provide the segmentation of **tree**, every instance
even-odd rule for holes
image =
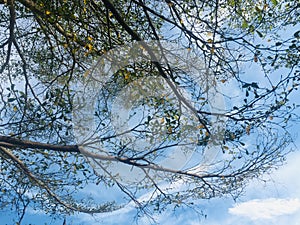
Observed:
[[[135,202],[137,208],[146,213],[150,210],[161,211],[168,205],[190,205],[196,199],[203,199],[230,194],[237,197],[249,180],[267,172],[281,164],[291,141],[287,128],[297,117],[292,112],[297,106],[289,101],[290,95],[299,86],[299,30],[293,30],[299,23],[299,3],[291,0],[248,1],[152,1],[134,0],[128,1],[92,0],[76,1],[8,0],[0,1],[1,45],[1,123],[0,127],[1,193],[1,209],[5,210],[9,206],[18,212],[20,224],[28,206],[41,209],[51,214],[80,212],[97,213],[112,211],[125,206],[128,201]],[[100,189],[117,187],[125,195],[125,200],[100,203],[78,198],[77,192],[95,183]],[[213,109],[216,103],[210,99],[217,95],[224,103],[221,109]],[[168,155],[174,152],[189,163],[178,166],[179,162]],[[261,77],[255,76],[244,68],[251,66],[261,72]],[[239,96],[223,91],[228,87],[234,87]],[[92,119],[96,126],[86,133]],[[278,32],[285,29],[294,32],[283,35]],[[150,193],[147,198],[140,198],[143,193]],[[127,59],[128,55],[136,59],[132,62]],[[196,71],[201,72],[201,76],[192,75]],[[131,175],[119,174],[123,170]],[[96,97],[92,102],[87,98]]]

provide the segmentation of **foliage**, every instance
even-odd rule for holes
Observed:
[[[256,1],[252,0],[176,1],[167,0],[163,1],[135,0],[127,1],[95,0],[73,1],[57,0],[53,1],[35,0],[0,0],[0,77],[1,81],[0,126],[0,180],[1,186],[0,209],[4,211],[9,208],[18,212],[20,224],[28,206],[53,214],[61,214],[79,212],[93,213],[112,211],[124,206],[132,200],[142,212],[147,213],[147,208],[161,212],[168,205],[187,205],[196,200],[231,194],[236,197],[250,178],[257,177],[282,163],[291,141],[287,128],[297,118],[292,112],[297,106],[290,100],[300,81],[299,28],[300,2],[292,0],[270,0]],[[209,110],[210,104],[206,90],[196,85],[195,80],[190,80],[183,65],[168,67],[155,61],[133,63],[115,72],[102,88],[95,111],[95,119],[99,125],[95,131],[102,147],[108,148],[110,152],[90,151],[77,145],[73,129],[72,116],[74,97],[79,94],[75,83],[85,82],[89,78],[98,59],[116,47],[149,40],[166,41],[176,44],[179,48],[198,56],[207,70],[211,81],[221,87],[226,104],[226,110],[221,112]],[[137,103],[132,111],[136,113],[142,108],[145,112],[136,128],[126,131],[134,135],[136,141],[149,140],[150,146],[134,145],[132,140],[118,141],[124,130],[113,131],[112,101],[129,85],[132,89],[130,104]],[[171,169],[158,164],[176,146],[188,145],[190,138],[195,146],[195,158],[203,156],[203,150],[213,142],[221,153],[209,167],[196,169],[190,165],[184,168]],[[126,201],[96,202],[78,197],[81,189],[88,188],[92,183],[102,188],[118,187]],[[107,170],[113,161],[137,171],[142,180],[126,182],[121,176]],[[226,124],[218,143],[213,137],[216,132],[214,120],[224,120]],[[159,93],[161,83],[172,90],[169,95],[153,96],[143,89]],[[186,90],[194,103],[188,106],[184,94],[173,87]],[[154,51],[146,43],[143,50],[150,59]],[[138,83],[139,79],[151,77],[147,88]],[[141,193],[153,193],[147,201],[140,200]],[[160,57],[169,50],[160,45]],[[255,68],[260,75],[253,74],[246,68]],[[183,183],[180,189],[172,188],[174,183]],[[179,109],[182,104],[186,108],[185,115]],[[236,94],[225,91],[234,87]],[[142,99],[139,95],[148,96]]]

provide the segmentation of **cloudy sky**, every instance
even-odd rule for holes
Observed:
[[[290,153],[287,157],[286,164],[270,174],[263,177],[259,180],[255,180],[249,183],[243,195],[235,201],[231,197],[199,201],[197,205],[198,209],[203,211],[206,216],[200,216],[192,209],[181,209],[174,212],[170,210],[154,216],[156,220],[156,224],[167,225],[230,225],[275,225],[300,225],[300,168],[299,164],[300,160],[300,140],[299,136],[296,140],[295,152]],[[81,214],[72,216],[67,218],[67,225],[96,225],[100,224],[115,225],[123,225],[133,224],[135,218],[136,212],[133,208],[128,207],[121,210],[111,213],[100,215],[93,215]],[[54,220],[37,211],[29,210],[24,219],[24,224],[32,224],[63,225],[62,219]],[[14,214],[5,214],[0,211],[0,224],[6,224],[10,225]],[[146,217],[140,219],[139,223],[144,225],[153,224]],[[294,97],[299,105],[299,91]],[[253,74],[261,78],[258,68]],[[293,129],[294,134],[297,134],[299,129],[295,126]],[[91,190],[92,195],[97,195],[97,190]],[[250,79],[256,79],[252,75]],[[235,89],[227,88],[231,91]]]
[[[157,220],[155,224],[168,225],[179,225],[183,224],[188,225],[231,225],[235,224],[252,225],[284,225],[288,224],[295,225],[300,225],[300,180],[299,178],[300,168],[299,164],[300,160],[300,138],[298,137],[295,142],[295,152],[290,153],[287,157],[286,164],[270,174],[263,177],[259,180],[255,180],[249,183],[243,195],[235,201],[231,198],[226,198],[206,200],[199,201],[197,205],[198,209],[203,211],[206,216],[200,216],[192,209],[180,209],[175,212],[168,210],[153,217]],[[75,215],[67,218],[67,225],[93,225],[104,224],[111,225],[134,224],[136,212],[133,208],[128,207],[118,211],[107,214],[93,216],[85,214]],[[24,219],[24,224],[34,224],[63,225],[62,219],[54,220],[37,211],[29,210]],[[14,214],[7,214],[1,215],[1,211],[0,216],[1,225],[6,224],[10,225]],[[139,224],[147,225],[148,224],[154,224],[145,217],[140,219]],[[96,190],[90,190],[94,196],[102,194]],[[299,104],[298,92],[292,98]],[[295,126],[292,131],[296,135],[299,129]],[[259,72],[256,73],[258,77]]]
[[[235,202],[231,198],[220,199],[216,199],[200,202],[200,208],[203,208],[204,213],[207,214],[207,218],[203,217],[199,217],[191,210],[176,211],[175,215],[171,212],[164,213],[156,217],[159,224],[168,225],[186,224],[193,225],[201,224],[210,225],[230,225],[234,224],[253,225],[272,225],[270,224],[283,225],[289,224],[296,225],[300,225],[300,181],[299,177],[300,169],[299,165],[300,157],[300,151],[290,153],[287,160],[287,164],[271,174],[263,177],[265,181],[254,181],[249,184],[243,196]],[[99,224],[100,220],[104,224],[132,224],[128,221],[132,221],[133,211],[127,211],[122,212],[115,214],[106,215],[96,218],[91,217],[86,215],[70,221],[70,225],[80,221],[86,224]],[[150,224],[146,219],[140,224]]]
[[[183,224],[188,225],[230,225],[234,224],[253,225],[284,225],[288,224],[295,225],[300,225],[300,181],[299,177],[300,169],[299,165],[300,159],[300,152],[296,151],[288,155],[286,164],[269,175],[265,175],[262,180],[256,180],[251,182],[247,187],[244,194],[235,202],[232,198],[226,198],[206,200],[200,201],[198,205],[198,209],[202,210],[207,217],[197,215],[192,209],[179,209],[175,213],[170,210],[154,216],[158,224],[167,225],[179,225]],[[128,208],[109,214],[91,216],[86,214],[75,215],[67,218],[67,225],[91,225],[106,224],[111,225],[124,224],[134,224],[135,211],[129,207]],[[37,212],[29,211],[24,220],[25,223],[42,224],[47,223],[47,225],[62,225],[63,220],[49,220],[49,218]],[[4,222],[10,225],[11,220],[11,216],[7,215],[0,216]],[[138,224],[154,224],[146,218],[142,218]],[[42,220],[44,223],[40,223]]]
[[[169,210],[157,215],[153,215],[157,223],[152,223],[145,217],[140,219],[138,224],[148,225],[149,224],[174,225],[231,225],[235,224],[252,225],[285,225],[289,224],[294,225],[300,225],[300,178],[299,180],[300,168],[299,164],[300,160],[300,138],[298,137],[295,142],[295,151],[289,154],[285,165],[268,175],[264,175],[260,180],[255,180],[249,183],[243,195],[235,201],[230,197],[218,199],[202,200],[197,203],[198,210],[202,210],[206,216],[200,216],[192,209],[180,209],[174,212]],[[132,207],[128,207],[121,210],[111,213],[93,216],[85,214],[75,215],[67,218],[67,225],[96,225],[100,224],[115,225],[121,225],[134,224],[136,212]],[[37,211],[29,210],[26,215],[23,222],[25,224],[32,224],[63,225],[63,219],[54,220]],[[6,224],[11,225],[12,218],[16,215],[0,212],[0,219],[1,225]],[[94,196],[102,194],[97,190],[89,190]],[[299,132],[296,124],[292,130],[295,135]],[[299,104],[298,92],[292,98]]]

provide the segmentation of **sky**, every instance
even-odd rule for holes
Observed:
[[[300,225],[300,180],[299,178],[300,168],[299,164],[300,160],[300,138],[296,136],[299,130],[296,124],[291,130],[295,136],[295,146],[291,146],[296,150],[287,155],[287,159],[284,165],[273,171],[270,174],[262,176],[259,180],[253,180],[249,183],[240,197],[235,201],[230,197],[226,197],[207,200],[199,200],[196,205],[206,216],[199,215],[192,209],[181,208],[175,211],[167,210],[159,214],[153,214],[157,223],[151,223],[147,217],[140,218],[138,224],[146,225],[150,224],[173,225],[230,225],[234,224],[253,225],[284,225],[288,224],[295,225]],[[136,211],[131,207],[127,207],[115,212],[95,215],[79,214],[67,217],[67,225],[96,225],[100,224],[115,225],[120,225],[135,224],[135,219]],[[63,219],[60,218],[56,220],[51,219],[46,215],[41,212],[29,209],[23,221],[23,224],[32,224],[63,225]],[[0,215],[0,224],[11,224],[13,214]],[[101,193],[96,189],[92,187],[89,191],[95,198],[101,198]],[[298,102],[299,91],[291,97]],[[259,71],[255,71],[256,76],[259,76]],[[230,87],[227,89],[233,91]]]
[[[253,225],[284,225],[288,224],[295,225],[300,225],[300,180],[299,178],[300,168],[299,164],[300,160],[300,139],[299,137],[295,139],[295,151],[288,155],[286,163],[277,170],[267,175],[262,176],[259,180],[254,180],[249,183],[245,189],[244,193],[235,201],[230,197],[219,198],[207,200],[200,200],[197,204],[198,209],[203,211],[206,216],[197,215],[193,209],[178,209],[175,213],[169,209],[159,214],[153,215],[157,222],[152,224],[147,217],[140,218],[139,223],[145,225],[150,224],[173,225],[230,225],[234,224]],[[118,211],[110,213],[98,215],[78,214],[66,218],[68,225],[96,225],[100,224],[115,225],[121,225],[134,224],[136,212],[131,206]],[[29,209],[25,216],[22,224],[55,225],[63,225],[63,220],[60,218],[56,220],[52,219],[40,212],[35,210]],[[0,212],[0,224],[6,224],[11,225],[13,214]],[[293,129],[294,134],[297,134],[299,129],[295,126]],[[97,196],[97,190],[94,189],[89,191]],[[298,92],[293,98],[297,98]],[[99,192],[97,197],[102,196]],[[256,75],[260,74],[256,71]]]
[[[179,210],[174,214],[169,211],[156,216],[158,224],[169,225],[185,224],[190,225],[199,225],[203,224],[208,225],[230,225],[234,224],[253,225],[272,225],[270,224],[283,225],[289,224],[296,225],[300,225],[300,181],[299,177],[300,169],[299,165],[300,157],[300,152],[296,151],[287,156],[286,164],[270,174],[262,177],[265,181],[259,180],[252,181],[247,187],[243,195],[236,202],[230,198],[224,198],[199,201],[199,206],[208,217],[198,216],[191,210]],[[118,213],[105,215],[98,217],[93,217],[86,215],[76,219],[84,224],[95,225],[100,223],[103,224],[127,224],[132,218],[134,211],[128,211],[124,210],[123,212],[119,211]],[[75,218],[70,218],[70,224],[75,224]],[[145,218],[140,224],[149,224]]]
[[[234,224],[253,225],[284,225],[288,224],[295,225],[300,225],[300,180],[299,178],[300,168],[299,164],[300,160],[300,138],[295,136],[295,151],[289,154],[285,164],[278,169],[267,175],[262,176],[259,180],[254,180],[249,183],[241,196],[235,201],[230,197],[226,197],[207,200],[199,200],[196,205],[206,216],[199,215],[192,209],[181,208],[175,211],[167,210],[159,214],[154,214],[155,224],[146,217],[140,218],[138,224],[148,225],[152,224],[171,225],[230,225]],[[133,207],[127,207],[115,212],[98,215],[78,214],[66,218],[68,225],[96,225],[100,224],[115,225],[121,225],[134,224],[136,212]],[[63,225],[63,219],[49,219],[49,216],[45,215],[41,212],[35,210],[29,209],[25,216],[22,224]],[[0,224],[6,224],[10,225],[14,214],[0,212]],[[101,198],[101,193],[95,189],[91,189],[90,192],[95,197]],[[297,135],[299,129],[296,124],[292,129],[293,134]],[[255,71],[255,65],[251,70],[254,75],[259,77],[259,70]],[[298,102],[299,91],[291,97]],[[233,88],[227,87],[227,90],[232,92]],[[255,81],[255,76],[251,78]],[[239,95],[238,90],[235,94]]]
[[[289,154],[285,165],[268,175],[263,176],[260,180],[254,180],[247,186],[243,195],[235,201],[231,197],[199,201],[198,206],[207,217],[197,215],[192,209],[179,209],[174,213],[170,210],[154,216],[156,220],[155,224],[170,225],[179,225],[183,224],[188,225],[230,225],[234,224],[253,225],[284,225],[288,224],[295,225],[300,225],[300,181],[299,177],[300,169],[299,165],[300,159],[300,151],[299,150]],[[106,224],[111,225],[134,224],[135,210],[129,207],[112,213],[91,216],[87,214],[83,214],[67,217],[67,225],[91,225]],[[45,216],[41,213],[29,210],[24,219],[24,224],[33,224],[62,225],[63,221],[61,219],[57,220],[49,220],[49,217]],[[138,224],[152,224],[145,216]],[[9,224],[9,218],[3,215],[0,218]]]

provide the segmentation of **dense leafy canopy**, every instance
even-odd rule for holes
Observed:
[[[199,199],[208,198],[230,194],[236,197],[250,178],[256,177],[281,164],[291,141],[287,128],[297,117],[292,112],[297,106],[290,99],[290,95],[296,90],[300,82],[299,55],[300,32],[299,28],[300,12],[300,2],[293,0],[243,0],[193,0],[177,1],[133,0],[129,1],[95,0],[74,1],[56,0],[52,1],[36,0],[0,0],[0,162],[0,209],[4,211],[9,209],[18,211],[20,223],[27,207],[43,210],[51,214],[82,212],[92,213],[112,211],[126,205],[129,200],[145,213],[147,209],[161,211],[168,205],[188,205]],[[210,103],[205,88],[197,86],[179,63],[177,67],[167,61],[163,65],[154,60],[132,63],[116,71],[102,87],[95,109],[95,120],[99,125],[95,132],[101,145],[109,149],[109,154],[98,151],[92,153],[78,147],[73,129],[74,96],[78,95],[77,83],[84,83],[92,73],[99,57],[106,57],[108,52],[121,46],[142,41],[143,53],[151,56],[153,52],[148,44],[152,40],[176,44],[181,52],[189,52],[201,59],[201,68],[205,68],[212,86],[217,85],[224,90],[220,95],[225,99],[226,111],[209,111]],[[194,157],[200,157],[208,143],[213,143],[214,120],[224,120],[223,135],[216,144],[220,153],[211,166],[202,171],[177,168],[173,170],[156,163],[163,158],[176,146],[188,145],[187,140],[197,137]],[[131,99],[138,102],[148,114],[143,115],[137,127],[118,133],[112,127],[112,102],[127,86],[131,87]],[[81,189],[86,189],[96,184],[101,191],[117,187],[124,196],[107,202],[99,202],[79,196]],[[127,165],[142,174],[143,181],[125,183],[117,173],[112,173],[107,170],[111,162]],[[144,88],[138,80],[145,77],[150,79],[147,89],[160,94],[159,85],[164,83],[172,89],[169,96],[156,96],[146,91],[143,98],[137,97]],[[132,141],[118,141],[123,132],[133,134],[137,141],[149,138],[149,146],[138,145],[138,150],[133,147]],[[192,96],[193,104],[188,106],[184,94],[173,87],[183,88]],[[140,195],[149,192],[153,194],[146,200],[139,200]],[[158,50],[163,55],[169,50],[162,44]],[[178,190],[170,184],[185,183]],[[188,110],[182,113],[181,104]],[[133,111],[137,112],[142,109],[137,107]],[[170,190],[159,185],[168,185]]]

